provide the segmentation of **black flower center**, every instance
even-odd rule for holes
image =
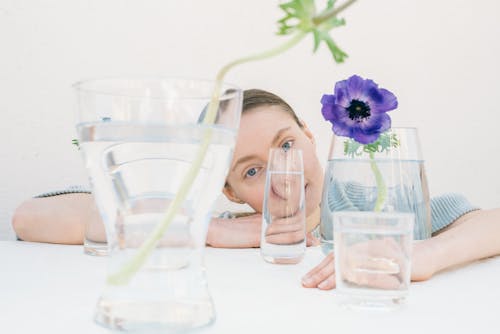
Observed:
[[[362,101],[357,100],[353,98],[350,105],[347,109],[349,113],[349,118],[355,121],[361,121],[367,118],[371,115],[370,113],[370,109],[369,105]]]

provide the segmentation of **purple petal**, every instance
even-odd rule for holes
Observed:
[[[365,79],[363,83],[363,87],[362,89],[363,93],[360,99],[364,101],[370,101],[370,96],[368,92],[372,91],[373,90],[377,90],[378,88],[378,86],[373,80],[369,79]]]
[[[363,97],[363,93],[364,79],[359,76],[355,75],[354,75],[347,79],[347,87],[349,94],[350,100],[355,99],[360,99]]]
[[[347,85],[347,80],[342,80],[344,81],[340,81],[335,84],[334,92],[336,99],[336,103],[346,108],[350,105],[351,101],[351,99]]]
[[[374,132],[380,133],[390,129],[391,125],[391,118],[385,113],[381,113],[383,114],[375,114],[373,115],[363,123],[360,127],[361,130],[366,133],[376,133]]]
[[[353,129],[352,134],[352,138],[358,142],[362,144],[368,144],[373,142],[377,140],[380,135],[380,132],[379,132],[368,134],[364,132],[360,129]]]
[[[335,134],[339,136],[350,137],[351,137],[351,131],[350,127],[346,126],[343,124],[339,122],[338,123],[334,123],[332,126],[332,129]]]
[[[349,114],[346,109],[343,106],[337,105],[336,104],[334,108],[332,108],[332,112],[334,117],[334,120],[339,121],[348,122],[352,120],[349,118]]]
[[[338,120],[340,118],[345,117],[344,114],[346,114],[345,110],[346,109],[341,106],[334,104],[324,104],[321,110],[324,118],[329,121],[334,122]]]
[[[321,104],[335,104],[336,98],[336,96],[334,95],[324,94],[321,99]]]
[[[392,110],[397,109],[398,103],[396,96],[391,92],[385,89],[369,89],[368,94],[370,101],[370,105],[373,113],[383,113]]]
[[[332,107],[334,105],[324,104],[322,107],[321,111],[323,116],[325,120],[330,120],[330,122],[333,118]]]

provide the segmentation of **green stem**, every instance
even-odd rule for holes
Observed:
[[[375,161],[373,152],[369,152],[370,160],[370,166],[375,176],[377,188],[377,199],[374,207],[374,211],[376,212],[380,212],[384,203],[386,199],[387,193],[387,189],[382,175]]]
[[[122,285],[127,284],[136,272],[140,269],[171,223],[185,199],[200,169],[206,154],[208,150],[212,133],[212,129],[208,127],[205,131],[201,144],[198,149],[196,156],[184,178],[178,192],[173,201],[168,208],[164,218],[155,228],[147,240],[141,246],[133,257],[127,262],[116,272],[108,276],[107,283],[111,285]],[[220,93],[223,79],[227,72],[233,67],[247,62],[259,60],[272,57],[284,52],[292,47],[302,40],[307,33],[300,31],[285,43],[277,47],[261,53],[239,59],[232,62],[223,67],[217,74],[213,92],[209,106],[203,122],[206,126],[214,123],[219,104]]]
[[[312,22],[313,22],[315,26],[317,26],[335,16],[350,6],[358,0],[348,0],[343,4],[337,7],[331,8],[327,10],[312,18]]]
[[[274,48],[261,53],[241,58],[229,63],[222,68],[217,74],[216,81],[221,82],[226,73],[233,67],[247,62],[260,60],[273,57],[280,54],[294,46],[299,42],[306,36],[306,32],[301,31],[297,31],[287,42]]]

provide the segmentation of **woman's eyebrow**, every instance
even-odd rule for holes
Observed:
[[[258,159],[258,155],[250,155],[242,157],[236,161],[232,169],[231,170],[233,171],[241,164],[254,159]],[[277,131],[271,142],[271,146],[274,146],[279,140],[283,133],[292,128],[290,127],[292,126],[287,126]]]
[[[256,155],[249,155],[241,158],[236,161],[232,169],[232,171],[236,171],[235,170],[238,166],[239,165],[251,160],[256,159],[259,157]]]
[[[279,130],[278,130],[271,143],[271,146],[275,146],[284,132],[285,132],[291,128],[291,126],[287,126],[289,127],[285,127]]]

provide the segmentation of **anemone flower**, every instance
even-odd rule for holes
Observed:
[[[323,117],[332,123],[332,129],[335,134],[341,136],[349,137],[362,144],[369,144],[374,142],[378,139],[380,134],[391,128],[391,119],[387,113],[389,111],[397,108],[398,104],[397,99],[394,94],[385,89],[381,88],[373,81],[369,79],[364,79],[356,75],[354,75],[346,80],[340,81],[335,84],[334,95],[324,94],[321,100]]]

